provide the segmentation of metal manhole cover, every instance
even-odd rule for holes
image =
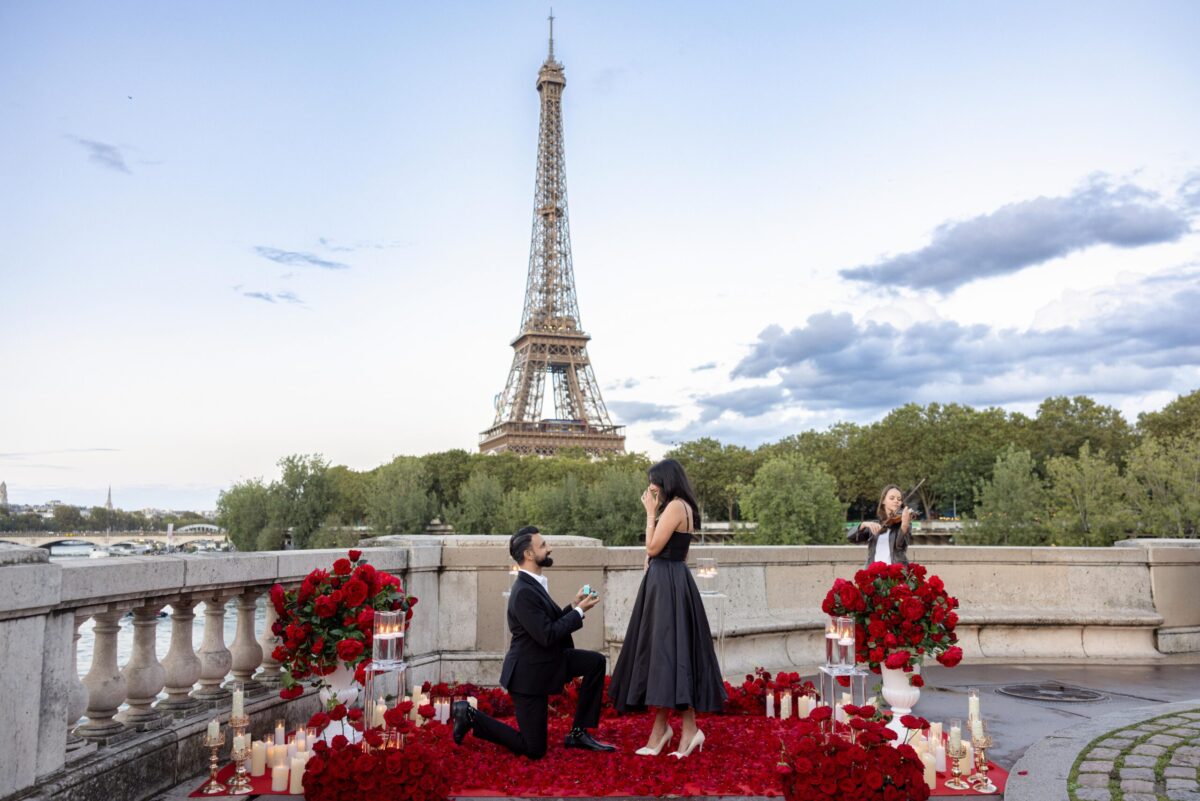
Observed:
[[[998,687],[998,692],[1014,697],[1038,701],[1055,702],[1091,702],[1104,700],[1107,696],[1097,691],[1051,682],[1046,682],[1035,684],[1017,684]]]

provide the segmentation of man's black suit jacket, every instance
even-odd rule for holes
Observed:
[[[525,573],[519,573],[510,590],[506,620],[513,637],[503,664],[500,683],[507,691],[528,695],[552,695],[560,692],[566,681],[566,666],[565,651],[574,647],[571,633],[583,626],[582,616],[569,604],[560,608],[534,578]]]

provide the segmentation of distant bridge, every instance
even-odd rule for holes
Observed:
[[[58,545],[66,546],[77,545],[105,546],[126,543],[158,543],[166,546],[168,540],[166,531],[135,531],[105,532],[88,531],[84,532],[0,532],[0,542],[36,547],[48,548]],[[183,527],[174,532],[172,542],[176,547],[198,542],[223,543],[227,541],[227,534],[216,526],[204,524]]]

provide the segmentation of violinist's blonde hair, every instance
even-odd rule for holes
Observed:
[[[901,488],[898,486],[893,484],[889,484],[882,490],[879,502],[877,508],[877,516],[880,521],[886,520],[888,516],[885,509],[884,502],[887,495],[891,490],[895,489],[902,492]]]

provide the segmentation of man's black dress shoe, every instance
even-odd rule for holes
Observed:
[[[455,744],[461,744],[467,733],[473,729],[474,717],[474,711],[467,701],[455,701],[452,706],[452,713],[453,723],[452,736]]]
[[[581,748],[601,752],[611,752],[616,750],[616,747],[611,744],[599,741],[593,738],[586,730],[578,728],[573,728],[566,736],[564,742],[564,746],[568,748]]]

